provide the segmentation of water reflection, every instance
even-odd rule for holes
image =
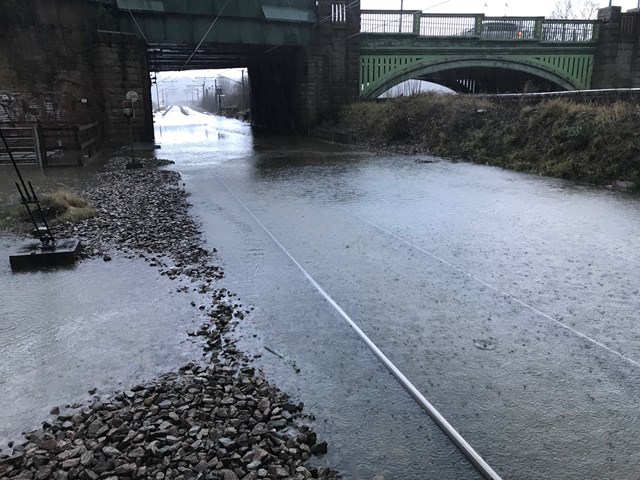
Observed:
[[[188,295],[172,293],[177,286],[139,259],[124,259],[115,254],[112,262],[106,263],[101,260],[85,261],[73,267],[32,272],[11,273],[7,257],[22,239],[5,235],[0,237],[0,338],[0,449],[11,439],[17,439],[22,431],[36,428],[53,406],[89,400],[88,389],[97,388],[100,395],[164,373],[200,356],[200,347],[189,341],[183,332],[194,328],[195,320]]]
[[[309,403],[321,422],[318,428],[341,451],[330,453],[330,459],[357,477],[367,478],[351,458],[365,459],[372,471],[388,471],[390,478],[441,478],[448,473],[440,448],[433,466],[428,466],[424,433],[436,443],[443,441],[386,381],[385,371],[373,371],[357,341],[235,199],[226,192],[218,177],[232,190],[287,249],[505,478],[636,478],[640,447],[637,417],[639,372],[636,366],[606,348],[640,362],[638,311],[640,306],[637,239],[640,235],[640,202],[633,196],[494,168],[432,159],[434,163],[417,163],[416,158],[357,153],[309,140],[255,137],[253,152],[241,157],[231,153],[226,161],[194,165],[190,157],[208,153],[178,146],[165,152],[176,157],[209,240],[224,258],[229,287],[257,309],[242,325],[243,347],[260,355],[259,363],[287,389]],[[426,451],[425,462],[389,447],[393,443],[403,452]],[[263,347],[275,348],[286,360],[270,355]],[[382,439],[382,430],[404,438]],[[292,376],[291,361],[302,371]],[[405,418],[395,406],[410,412]],[[372,441],[367,445],[355,431]]]

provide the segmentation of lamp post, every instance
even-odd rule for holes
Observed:
[[[405,0],[400,0],[400,9],[401,13],[400,14],[399,29],[399,33],[402,33],[402,29],[403,13],[402,15],[403,7],[403,1]]]

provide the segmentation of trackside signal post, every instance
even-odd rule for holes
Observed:
[[[128,121],[130,140],[130,145],[131,159],[126,165],[126,170],[133,169],[142,168],[142,162],[136,162],[135,157],[133,141],[133,136],[132,119],[135,118],[135,103],[138,101],[139,97],[136,91],[131,90],[126,93],[123,103],[123,114],[127,117]]]

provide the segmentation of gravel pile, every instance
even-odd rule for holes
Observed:
[[[177,289],[197,291],[203,300],[198,308],[207,320],[198,330],[188,334],[202,337],[207,358],[206,365],[189,364],[156,380],[132,387],[104,401],[97,400],[88,408],[60,414],[57,407],[52,410],[55,420],[26,435],[27,442],[13,447],[13,455],[0,457],[0,478],[22,479],[95,480],[137,479],[174,480],[188,479],[225,480],[336,478],[338,473],[328,468],[313,468],[306,463],[312,455],[327,453],[327,442],[318,442],[315,433],[306,426],[301,404],[295,404],[250,366],[248,358],[235,347],[235,342],[228,334],[244,313],[239,305],[232,302],[232,294],[213,285],[223,272],[212,263],[211,253],[203,248],[199,229],[188,213],[187,193],[182,189],[178,173],[155,168],[168,162],[146,159],[142,170],[124,171],[125,158],[111,160],[107,171],[98,175],[97,187],[84,193],[98,213],[95,218],[56,227],[58,236],[74,236],[83,240],[83,258],[100,256],[108,262],[112,255],[141,256],[171,279],[187,280],[189,285]]]
[[[166,160],[143,160],[144,169],[124,170],[128,159],[120,157],[110,160],[108,170],[97,175],[96,186],[84,193],[97,214],[94,218],[83,220],[77,223],[60,225],[55,228],[55,233],[61,237],[75,236],[85,245],[80,256],[84,258],[99,256],[110,261],[109,251],[116,249],[127,254],[141,256],[151,261],[152,265],[160,267],[162,272],[174,276],[186,274],[192,278],[210,280],[221,278],[223,274],[219,267],[210,264],[211,253],[203,248],[199,227],[189,215],[189,206],[186,193],[182,187],[180,176],[177,172],[155,168],[173,163]],[[164,268],[171,265],[170,269]]]

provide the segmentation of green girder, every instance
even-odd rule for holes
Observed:
[[[366,54],[360,56],[360,96],[367,98],[375,97],[402,81],[428,74],[459,68],[472,67],[485,67],[502,68],[525,72],[541,77],[554,83],[567,90],[588,89],[591,85],[595,52],[591,53],[553,53],[545,54],[541,52],[522,54],[511,53],[499,54],[478,49],[478,53],[445,53],[420,55],[390,54],[386,50],[384,55]]]

